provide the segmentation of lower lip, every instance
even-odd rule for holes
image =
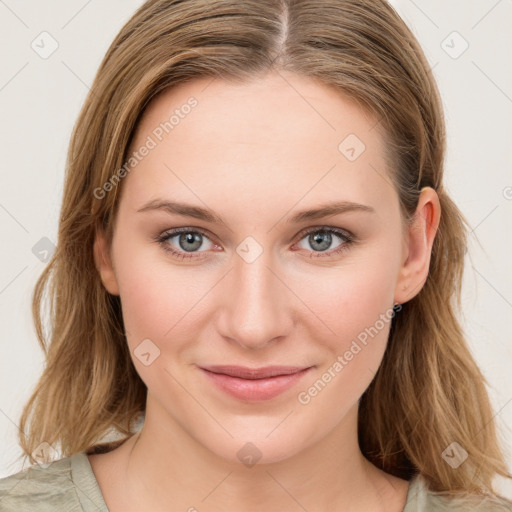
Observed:
[[[201,370],[216,386],[228,394],[238,399],[246,401],[263,401],[272,399],[297,384],[302,377],[312,369],[312,367],[293,374],[277,376],[260,379],[246,379],[215,373],[202,369]]]

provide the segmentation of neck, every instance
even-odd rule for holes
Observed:
[[[331,434],[288,458],[272,463],[257,463],[251,467],[215,454],[199,443],[177,423],[173,422],[155,404],[148,401],[143,429],[122,445],[124,461],[119,466],[125,474],[121,478],[127,491],[126,500],[134,509],[169,510],[169,503],[176,510],[194,512],[207,509],[212,512],[243,510],[249,512],[264,510],[271,512],[295,508],[312,512],[329,510],[374,511],[401,510],[405,502],[407,482],[387,474],[370,464],[360,451],[357,438],[357,404],[344,418]]]

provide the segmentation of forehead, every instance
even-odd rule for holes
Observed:
[[[367,203],[393,197],[394,192],[386,175],[383,142],[376,125],[376,119],[338,91],[314,80],[279,71],[245,84],[237,84],[211,78],[200,78],[164,91],[149,104],[138,127],[129,152],[137,151],[145,145],[152,147],[141,160],[137,162],[123,184],[128,202],[137,203],[165,195],[178,199],[235,205],[238,200],[242,206],[249,201],[256,211],[285,200],[290,205],[300,200],[305,205],[318,200],[343,199]]]

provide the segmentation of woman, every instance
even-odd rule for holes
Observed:
[[[33,310],[39,339],[47,354],[47,366],[21,418],[20,443],[26,456],[40,465],[0,481],[0,510],[212,510],[384,510],[510,510],[510,502],[493,491],[494,476],[509,476],[497,439],[496,427],[482,376],[467,347],[456,315],[466,243],[466,221],[443,188],[444,126],[439,92],[417,41],[394,10],[384,1],[329,0],[313,1],[152,0],[145,3],[120,32],[107,53],[75,127],[70,146],[57,251],[36,287]],[[51,334],[43,333],[41,311],[45,289],[51,298]],[[58,449],[64,458],[53,462]]]

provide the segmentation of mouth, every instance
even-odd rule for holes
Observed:
[[[276,366],[271,366],[260,368],[252,368],[237,366],[217,365],[215,366],[199,367],[205,376],[220,390],[237,399],[250,402],[269,400],[288,390],[298,383],[314,367]]]

